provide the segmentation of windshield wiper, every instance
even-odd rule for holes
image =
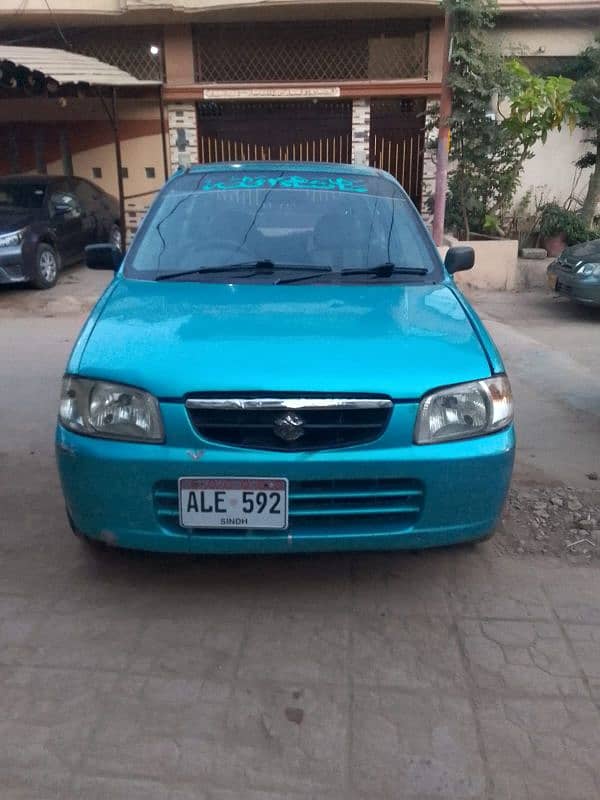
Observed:
[[[390,262],[385,263],[371,268],[344,269],[333,274],[342,276],[365,275],[372,275],[377,278],[380,277],[385,278],[390,277],[394,274],[413,275],[419,276],[428,274],[429,270],[424,267],[403,267],[397,266]],[[329,275],[334,272],[332,268],[327,268],[327,270],[319,272],[317,275],[312,274],[286,279],[278,280],[276,284],[288,284],[300,282],[311,279],[316,279],[320,277]]]
[[[157,281],[175,279],[189,275],[200,274],[214,274],[253,268],[257,270],[264,270],[266,275],[273,272],[275,265],[272,261],[266,259],[264,260],[257,260],[224,265],[204,267],[173,273],[163,273],[158,275],[155,279]]]
[[[430,271],[425,267],[415,267],[397,266],[392,262],[386,262],[371,268],[346,269],[342,269],[340,275],[371,275],[384,278],[390,277],[394,274],[411,275],[426,275]]]
[[[225,265],[210,267],[204,267],[176,273],[164,273],[159,275],[154,279],[157,281],[175,279],[189,275],[199,274],[197,275],[224,273],[247,269],[253,269],[249,273],[239,277],[248,278],[260,275],[271,275],[277,270],[285,271],[292,270],[312,271],[311,274],[317,271],[322,271],[326,268],[322,266],[313,266],[278,263],[277,264],[270,259],[257,260]]]

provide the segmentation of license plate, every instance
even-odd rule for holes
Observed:
[[[179,508],[180,526],[187,528],[235,529],[286,529],[288,525],[288,480],[281,478],[198,478],[184,477],[179,479]]]

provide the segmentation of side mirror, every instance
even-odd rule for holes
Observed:
[[[449,249],[445,258],[445,266],[448,273],[452,275],[457,272],[469,270],[473,268],[475,263],[475,254],[473,248],[468,246],[457,246]]]
[[[119,269],[123,256],[121,251],[116,245],[105,243],[100,244],[94,244],[86,246],[85,251],[85,263],[88,268],[96,270],[109,270],[116,271]]]

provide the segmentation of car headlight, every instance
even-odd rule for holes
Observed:
[[[600,263],[587,263],[578,269],[578,274],[588,277],[591,276],[596,277],[600,277]]]
[[[59,414],[59,421],[66,428],[74,432],[90,436],[121,440],[156,442],[163,442],[164,434],[158,400],[146,392],[126,385],[67,376],[63,380]]]
[[[26,228],[0,235],[0,247],[4,247],[15,246],[19,245],[23,240]]]
[[[421,401],[415,429],[415,444],[427,444],[464,439],[496,432],[508,426],[513,418],[513,399],[509,380],[505,375],[492,378],[453,386],[432,392]]]

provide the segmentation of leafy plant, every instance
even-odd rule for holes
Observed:
[[[566,78],[552,76],[545,78],[533,75],[524,65],[514,59],[506,61],[488,35],[495,22],[497,11],[496,0],[443,0],[450,17],[453,44],[449,80],[453,94],[453,110],[450,118],[451,136],[450,156],[453,166],[449,180],[449,193],[447,215],[448,224],[468,240],[472,230],[502,231],[499,221],[507,215],[516,191],[525,161],[532,156],[532,150],[537,141],[544,141],[550,131],[566,123],[574,127],[580,108],[571,95],[572,81]],[[507,100],[505,113],[498,99]]]
[[[575,74],[577,79],[574,88],[574,95],[581,105],[578,116],[578,124],[581,128],[594,132],[585,141],[594,148],[584,155],[576,165],[582,167],[594,167],[590,178],[586,195],[581,213],[584,223],[590,227],[593,223],[600,199],[600,36],[598,36],[595,44],[584,51],[579,58]]]
[[[600,237],[600,232],[586,225],[581,215],[573,211],[568,210],[556,203],[548,203],[542,210],[539,231],[541,237],[548,238],[564,235],[566,242],[569,246]]]

